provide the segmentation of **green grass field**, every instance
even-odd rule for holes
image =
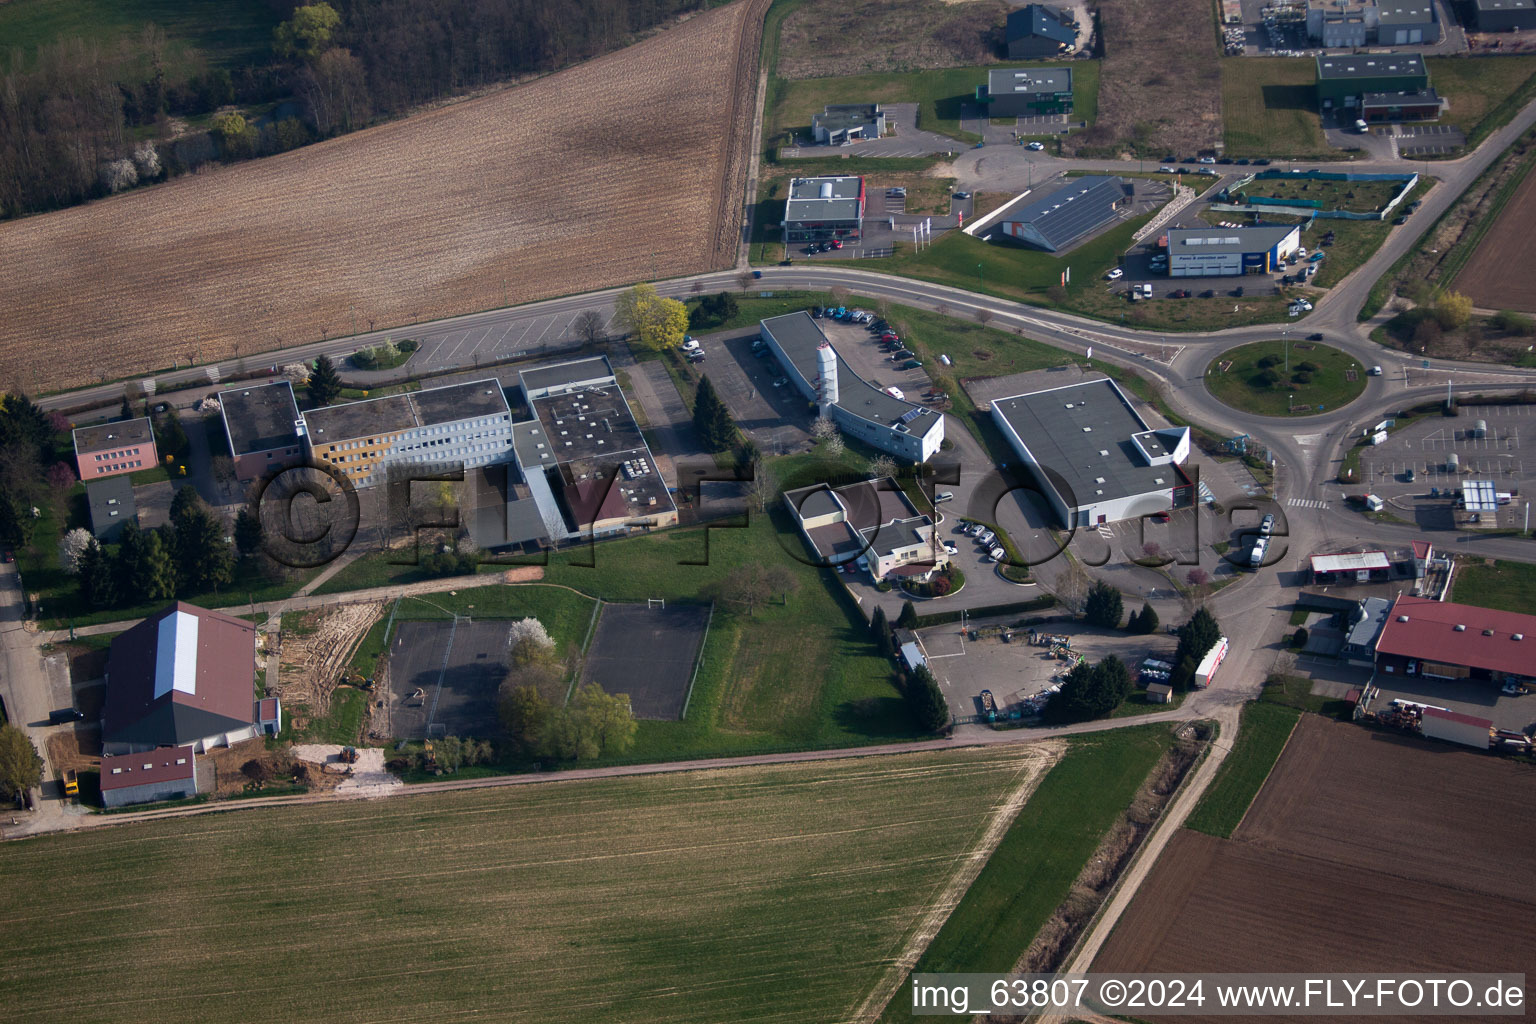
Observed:
[[[1452,601],[1483,607],[1517,611],[1536,614],[1536,565],[1522,562],[1465,560],[1458,568],[1452,591]]]
[[[675,1024],[749,1020],[843,1020],[871,986],[984,829],[1000,794],[1017,783],[1032,756],[1018,748],[643,777],[261,810],[121,826],[0,844],[0,875],[13,880],[0,939],[0,983],[11,1020],[75,1019],[99,1021],[196,1020],[208,1024],[251,1019],[250,993],[261,990],[262,1018],[293,1024],[464,1017],[510,1021],[603,1020]],[[125,949],[155,949],[121,971]],[[111,985],[81,985],[79,979],[111,975]]]
[[[1336,156],[1324,137],[1316,107],[1315,89],[1316,63],[1312,58],[1253,58],[1234,57],[1222,59],[1222,106],[1226,153],[1233,156],[1275,156],[1300,159]]]
[[[1207,387],[1215,397],[1234,408],[1263,415],[1286,415],[1292,407],[1308,407],[1308,412],[1316,412],[1319,405],[1331,410],[1347,404],[1363,393],[1367,373],[1350,355],[1328,346],[1294,339],[1289,343],[1289,377],[1285,376],[1285,345],[1281,340],[1253,343],[1222,352],[1211,361],[1205,375]],[[1260,375],[1267,371],[1257,364],[1271,357],[1277,360],[1272,369],[1281,376],[1280,384],[1264,384]],[[1307,384],[1296,380],[1300,364],[1310,362],[1318,367]],[[1346,379],[1351,371],[1355,380]]]
[[[170,44],[172,63],[185,56],[185,47],[196,47],[213,65],[229,67],[260,61],[270,53],[272,33],[280,20],[271,6],[227,0],[18,0],[0,5],[0,37],[8,50],[14,48],[30,53],[43,45],[69,38],[80,38],[109,45],[119,40],[137,37],[149,23],[163,30]]]
[[[1440,122],[1460,127],[1467,136],[1469,147],[1475,147],[1489,134],[1509,121],[1518,110],[1536,94],[1536,56],[1501,56],[1492,58],[1450,57],[1428,57],[1426,63],[1431,85],[1448,100],[1449,107]]]
[[[1301,713],[1297,708],[1261,701],[1243,706],[1241,724],[1235,744],[1218,771],[1215,779],[1187,820],[1186,827],[1225,839],[1235,830],[1263,785],[1285,745]]]
[[[639,761],[852,745],[913,737],[908,712],[893,687],[891,665],[879,656],[861,617],[837,592],[828,574],[805,564],[801,539],[774,513],[753,516],[749,527],[680,530],[610,542],[557,554],[546,569],[545,586],[498,585],[460,590],[456,598],[434,594],[427,600],[463,614],[500,617],[538,616],[561,643],[582,643],[591,614],[590,596],[619,601],[706,599],[711,587],[737,566],[756,563],[788,568],[798,586],[785,604],[775,600],[752,615],[718,609],[704,648],[686,719],[679,722],[642,721],[634,747],[622,760]],[[417,578],[417,569],[390,565],[383,555],[355,561],[320,589],[328,594]],[[406,600],[400,604],[400,616],[431,617],[437,613],[426,602]]]
[[[1070,739],[1069,751],[1041,782],[974,883],[919,960],[913,972],[1009,972],[1068,893],[1090,857],[1171,744],[1171,732],[1165,726],[1149,725]],[[907,1003],[893,1000],[880,1020],[888,1022],[916,1019]]]

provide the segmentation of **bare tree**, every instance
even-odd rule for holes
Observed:
[[[847,289],[840,286],[833,286],[829,292],[833,305],[845,305],[848,295]]]
[[[753,275],[750,271],[744,270],[738,273],[736,279],[743,293],[747,291],[754,279]]]
[[[846,445],[843,438],[840,433],[834,433],[822,442],[826,452],[830,456],[837,457],[842,455],[846,449]]]
[[[749,507],[752,511],[763,512],[778,495],[778,489],[776,477],[763,460],[757,459],[751,465],[753,475],[748,485],[747,496]]]
[[[1056,597],[1075,615],[1081,612],[1092,583],[1086,571],[1076,559],[1068,558],[1065,570],[1058,576],[1055,586]]]
[[[978,323],[984,326],[988,324],[994,317],[993,311],[984,307],[975,310],[974,317]]]
[[[877,480],[892,477],[896,474],[898,467],[895,459],[891,455],[882,454],[870,460],[867,466],[867,470],[871,477]]]
[[[595,344],[606,339],[605,324],[601,314],[593,310],[584,310],[575,317],[572,323],[572,329],[576,336],[587,344]]]
[[[540,502],[539,508],[541,521],[546,533],[549,546],[552,550],[557,547],[567,534],[567,527],[563,516],[558,507],[553,504],[546,506]]]
[[[838,427],[829,417],[821,416],[814,421],[812,427],[813,436],[820,440],[824,440],[838,434]]]

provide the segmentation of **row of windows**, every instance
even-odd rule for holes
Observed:
[[[140,447],[133,448],[101,453],[94,455],[94,461],[101,462],[140,454]]]
[[[484,417],[466,421],[459,421],[450,425],[424,427],[404,432],[397,436],[399,440],[405,441],[428,437],[443,437],[449,435],[462,434],[464,430],[479,427],[487,427],[497,424],[510,423],[510,414],[493,417]],[[361,439],[329,445],[327,451],[350,450],[374,446],[379,443],[379,438],[371,437],[365,440]],[[510,433],[510,427],[502,426],[496,433]],[[473,436],[486,436],[484,432]]]
[[[96,467],[96,473],[101,474],[139,468],[143,465],[142,460],[133,460],[127,462]]]

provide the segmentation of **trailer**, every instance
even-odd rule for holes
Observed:
[[[980,693],[980,700],[983,711],[989,721],[995,720],[997,709],[994,697],[990,689],[983,689]]]
[[[1228,639],[1222,636],[1204,656],[1197,667],[1194,678],[1194,685],[1198,688],[1204,689],[1210,685],[1220,665],[1228,653],[1229,646]]]
[[[1427,706],[1422,713],[1419,724],[1422,735],[1427,738],[1438,739],[1486,750],[1492,744],[1496,731],[1491,721],[1457,712]]]

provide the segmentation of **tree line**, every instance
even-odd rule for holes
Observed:
[[[546,73],[618,48],[673,17],[710,6],[720,0],[338,0],[298,5],[289,0],[267,0],[280,22],[267,45],[254,48],[255,56],[231,67],[220,66],[201,53],[173,47],[163,30],[152,24],[111,44],[63,37],[28,54],[18,49],[0,57],[0,216],[11,217],[58,208],[189,171],[204,163],[268,155],[364,126],[377,118],[398,116],[417,106],[498,82]],[[223,110],[207,130],[175,135],[172,119],[197,117]],[[275,114],[253,122],[225,108],[275,104]]]

